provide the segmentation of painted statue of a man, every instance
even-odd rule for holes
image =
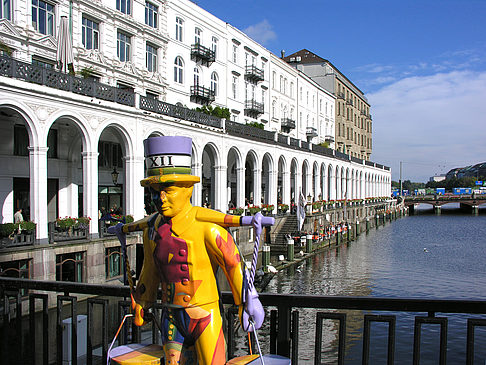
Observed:
[[[219,297],[215,275],[218,267],[222,269],[230,285],[235,304],[240,307],[240,314],[244,313],[243,306],[249,303],[254,313],[250,313],[258,328],[263,320],[263,311],[257,295],[246,294],[246,272],[238,249],[226,227],[240,225],[240,218],[204,208],[192,206],[190,201],[194,184],[200,181],[199,177],[191,175],[191,160],[192,142],[190,138],[162,136],[146,139],[144,145],[148,177],[141,181],[142,186],[149,188],[158,213],[126,226],[125,231],[143,230],[144,262],[134,296],[136,303],[144,309],[149,308],[156,299],[157,290],[161,284],[164,308],[162,316],[162,338],[166,364],[224,364],[226,360],[225,343],[218,301]],[[140,326],[143,322],[143,314],[137,312],[135,322]],[[197,361],[190,358],[194,348],[197,355]],[[243,320],[243,327],[248,330],[248,323]]]

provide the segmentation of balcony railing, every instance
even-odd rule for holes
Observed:
[[[215,98],[215,92],[209,88],[204,87],[199,85],[195,85],[190,87],[190,95],[191,101],[199,104],[206,105],[211,103],[214,102]]]
[[[281,121],[281,127],[283,131],[287,131],[288,133],[291,129],[295,129],[296,128],[296,124],[295,120],[288,118],[283,118]]]
[[[306,132],[306,136],[309,138],[316,137],[318,136],[317,129],[314,127],[307,127]]]
[[[245,78],[254,82],[259,82],[264,80],[264,70],[257,67],[253,65],[250,65],[245,67]]]
[[[184,107],[163,102],[153,98],[141,96],[140,99],[140,109],[171,117],[178,118],[216,128],[222,128],[222,122],[221,118],[198,112]]]
[[[226,131],[230,134],[236,136],[240,136],[253,139],[258,139],[269,142],[269,141],[274,142],[275,140],[275,133],[277,132],[268,131],[248,125],[230,121],[226,120]]]
[[[117,103],[130,106],[135,106],[135,94],[132,90],[122,89],[101,83],[94,80],[81,78],[54,70],[20,61],[6,56],[0,56],[0,75],[23,80],[29,82],[79,94]]]
[[[433,332],[441,338],[437,346],[429,346],[426,351],[440,358],[439,363],[445,364],[449,345],[465,349],[465,353],[455,356],[463,356],[461,363],[473,365],[475,356],[474,331],[486,325],[486,300],[449,300],[301,295],[293,295],[260,293],[260,300],[269,313],[266,320],[269,325],[268,336],[259,336],[265,348],[269,348],[269,352],[291,358],[293,364],[298,364],[299,354],[306,351],[306,355],[312,357],[308,349],[301,349],[300,335],[314,336],[314,363],[321,364],[324,350],[323,333],[332,348],[326,350],[335,357],[334,363],[343,364],[345,352],[356,338],[362,338],[361,362],[368,365],[370,353],[380,346],[388,356],[388,364],[393,364],[395,354],[398,350],[395,345],[397,333],[413,339],[413,351],[401,352],[401,356],[410,356],[407,362],[417,364],[421,356],[421,338],[423,324],[440,325],[440,331]],[[105,363],[109,344],[123,315],[129,311],[130,302],[125,300],[130,295],[128,287],[79,283],[39,281],[0,277],[0,294],[3,338],[0,350],[4,363],[24,363],[49,364],[56,360],[61,363],[65,349],[71,349],[71,361],[76,365],[80,351],[86,352],[86,363]],[[231,293],[223,292],[221,296],[227,321],[226,331],[228,358],[234,357],[235,341],[242,333],[235,330],[234,324],[237,313]],[[76,325],[71,327],[71,342],[66,344],[63,334],[64,306],[70,302],[70,316],[75,318],[86,313],[87,317],[87,330],[83,334]],[[141,330],[129,319],[124,328],[131,326],[131,331],[121,331],[119,345],[140,342]],[[379,342],[370,341],[372,323],[388,323],[386,338]],[[29,326],[22,326],[22,295],[26,290],[30,308],[40,307],[41,311],[38,317],[33,309],[28,310]],[[142,329],[152,334],[152,343],[160,343],[157,327],[152,322]],[[87,300],[87,310],[81,310],[78,294],[91,297]],[[48,312],[49,296],[57,299],[56,312]],[[86,348],[77,348],[77,335],[85,336]],[[336,330],[324,330],[324,319],[332,320]],[[111,310],[118,310],[118,315],[109,315],[110,302],[106,298],[117,301]],[[162,306],[160,302],[153,309],[157,321]],[[49,332],[49,323],[56,323],[56,333]],[[447,337],[449,321],[454,322],[449,334],[454,343]],[[351,327],[352,335],[346,334]]]
[[[191,47],[191,60],[197,62],[199,61],[204,65],[210,66],[215,60],[215,52],[212,50],[200,44],[193,44]]]
[[[350,99],[346,101],[346,104],[349,105],[353,106],[353,101]]]
[[[245,105],[245,115],[256,117],[264,113],[264,105],[263,103],[259,103],[254,100],[246,100]]]
[[[344,101],[345,97],[344,93],[340,92],[337,93],[337,98],[339,99],[343,99]]]

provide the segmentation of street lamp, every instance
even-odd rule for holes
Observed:
[[[118,173],[115,166],[114,169],[111,173],[112,179],[114,185],[117,186],[119,185],[117,181],[118,181],[119,171]]]

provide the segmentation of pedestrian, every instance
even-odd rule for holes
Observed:
[[[22,213],[22,208],[19,208],[14,215],[14,223],[20,223],[24,221]]]

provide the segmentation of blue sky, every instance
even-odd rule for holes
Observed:
[[[373,149],[372,160],[392,167],[394,181],[399,179],[399,161],[403,162],[402,179],[426,182],[430,176],[446,172],[452,168],[486,161],[486,0],[401,0],[340,0],[286,1],[196,0],[199,6],[241,30],[278,56],[283,49],[287,55],[305,48],[330,61],[365,93],[370,102],[373,119]]]

